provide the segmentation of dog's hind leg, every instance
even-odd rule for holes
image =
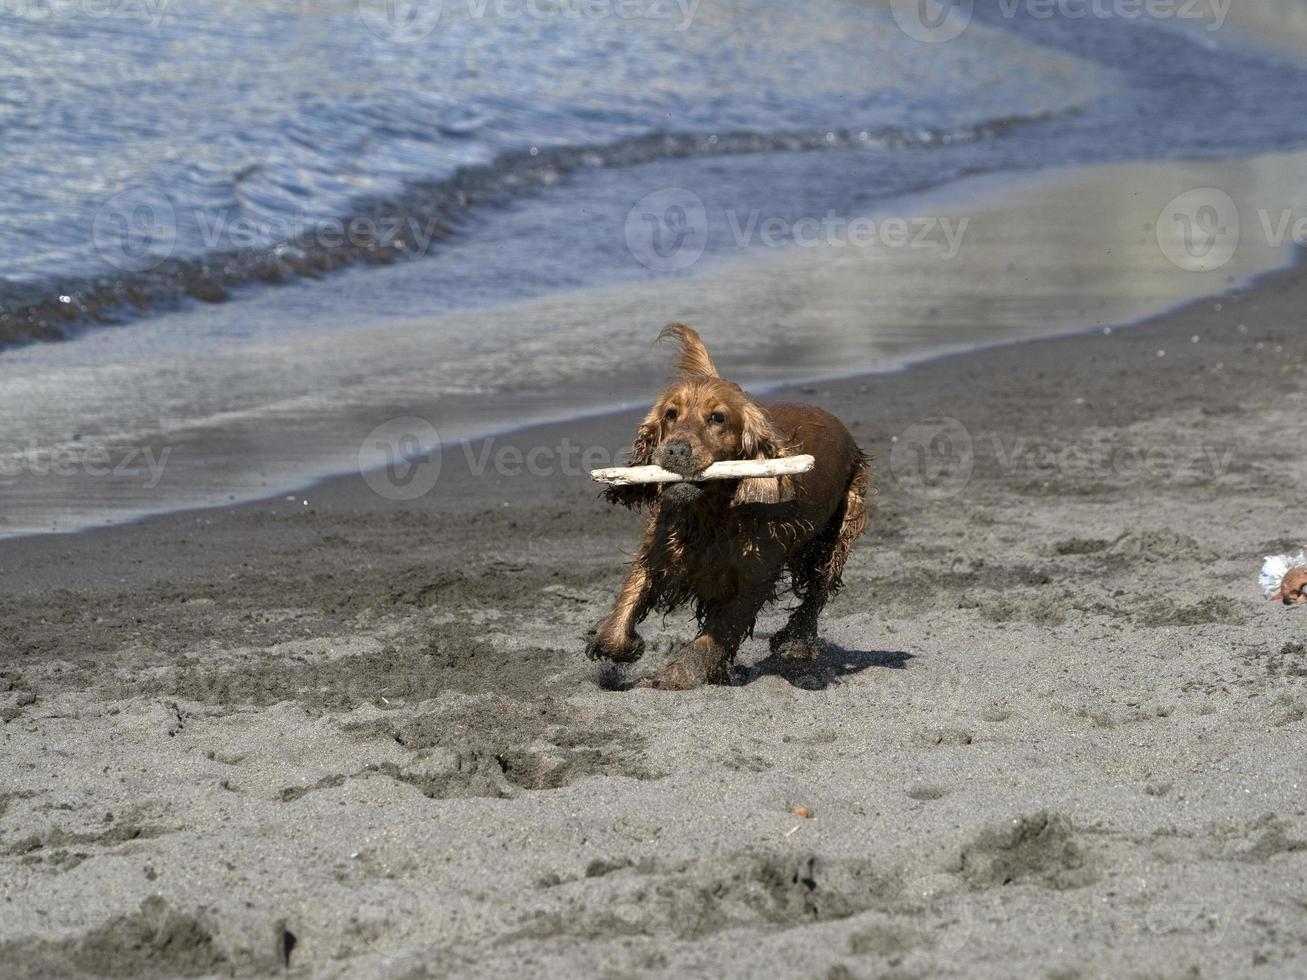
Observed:
[[[829,597],[831,591],[821,570],[828,565],[835,553],[839,514],[833,521],[789,566],[792,588],[800,603],[791,613],[784,627],[771,637],[770,650],[789,659],[804,660],[816,659],[822,650],[817,628],[819,617]]]
[[[841,586],[843,572],[854,541],[865,529],[868,518],[866,499],[869,492],[869,458],[860,453],[856,459],[844,502],[820,535],[811,542],[789,566],[794,592],[801,600],[784,627],[770,639],[771,652],[793,659],[815,659],[821,652],[821,642],[818,636],[818,619],[827,601]]]

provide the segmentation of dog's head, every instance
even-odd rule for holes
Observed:
[[[680,349],[675,361],[675,379],[658,397],[638,429],[629,457],[630,465],[656,465],[686,476],[699,472],[715,461],[747,459],[766,459],[786,455],[788,450],[761,407],[746,395],[737,384],[721,379],[698,333],[684,324],[674,323],[664,328],[658,339],[675,341]],[[632,507],[663,501],[676,504],[693,504],[708,495],[729,494],[733,503],[776,503],[793,498],[792,479],[770,477],[700,483],[644,484],[611,488],[605,492],[610,500]]]

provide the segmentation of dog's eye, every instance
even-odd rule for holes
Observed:
[[[709,422],[717,424],[721,424],[725,422],[725,415],[721,412],[715,411],[709,414],[708,419]]]
[[[669,421],[673,421],[677,419],[678,415],[678,411],[673,408],[666,410],[664,418]]]

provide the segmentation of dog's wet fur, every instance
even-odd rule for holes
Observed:
[[[736,384],[721,378],[697,331],[675,322],[658,335],[679,344],[674,380],[659,396],[638,429],[629,457],[630,466],[655,464],[689,477],[716,461],[813,455],[814,469],[797,476],[610,487],[604,494],[613,502],[647,511],[644,539],[611,612],[595,627],[586,652],[591,658],[629,664],[641,658],[645,646],[635,628],[651,612],[691,604],[701,627],[697,638],[680,657],[640,682],[640,686],[683,690],[723,680],[741,642],[751,634],[758,612],[778,595],[787,579],[799,602],[785,626],[771,639],[772,652],[796,659],[814,659],[821,649],[816,623],[828,599],[839,589],[843,569],[853,543],[868,525],[869,461],[841,421],[816,406],[756,403]]]

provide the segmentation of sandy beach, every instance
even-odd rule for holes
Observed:
[[[1264,557],[1307,549],[1307,115],[1307,6],[1299,0],[1006,0],[1000,4],[774,0],[281,4],[181,0],[151,4],[15,4],[0,19],[0,132],[0,287],[0,980],[60,978],[893,978],[1303,978],[1307,965],[1307,611],[1266,601],[1257,579]],[[586,660],[587,633],[608,611],[640,538],[642,516],[605,504],[588,470],[618,464],[669,367],[652,338],[673,319],[700,330],[719,368],[760,400],[810,402],[838,416],[873,460],[873,516],[821,621],[822,655],[799,663],[768,654],[794,597],[767,608],[721,683],[677,693],[639,687],[697,635],[688,611],[647,619],[643,660],[622,666]],[[844,439],[808,442],[823,465],[859,458]],[[766,440],[741,436],[716,456],[754,456]]]
[[[444,452],[436,491],[407,502],[387,499],[356,475],[268,501],[154,518],[135,525],[5,542],[0,567],[0,949],[7,976],[98,975],[528,976],[1079,977],[1301,976],[1307,969],[1307,657],[1302,616],[1262,600],[1255,581],[1262,555],[1302,547],[1307,276],[1300,266],[1136,327],[1014,345],[782,394],[835,411],[876,456],[877,509],[823,625],[829,653],[803,672],[766,659],[766,640],[782,619],[772,610],[740,653],[732,684],[679,695],[624,688],[693,634],[688,618],[646,622],[647,658],[623,673],[584,660],[583,633],[605,611],[638,535],[638,517],[602,504],[573,449],[613,454],[629,442],[635,411],[536,428]]]

